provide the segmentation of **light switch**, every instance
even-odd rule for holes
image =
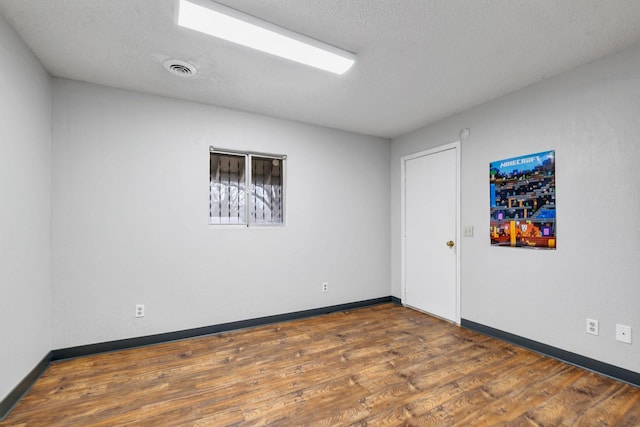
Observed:
[[[464,226],[463,229],[463,237],[473,237],[473,226]]]

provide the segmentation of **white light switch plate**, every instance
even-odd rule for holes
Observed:
[[[463,229],[463,237],[473,237],[473,226],[464,226]]]

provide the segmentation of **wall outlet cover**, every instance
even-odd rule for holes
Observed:
[[[616,327],[616,340],[622,342],[630,344],[632,343],[631,336],[632,338],[631,331],[631,327],[626,325],[617,324]]]
[[[144,315],[145,309],[144,304],[137,304],[135,310],[135,317],[144,317]]]
[[[594,319],[587,319],[586,330],[587,333],[594,335],[599,335],[599,321]]]

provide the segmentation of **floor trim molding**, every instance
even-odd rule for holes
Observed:
[[[294,312],[244,320],[196,328],[152,335],[79,346],[61,349],[53,350],[51,360],[56,361],[97,354],[116,351],[185,339],[235,330],[315,316],[392,302],[392,296],[378,298]]]
[[[464,319],[461,319],[461,326],[468,329],[520,346],[541,354],[557,359],[566,363],[580,367],[640,388],[640,373],[638,373],[593,359],[555,347],[487,326]]]
[[[51,352],[49,352],[31,371],[0,403],[0,421],[3,421],[11,411],[39,378],[45,372],[49,365],[51,360]]]

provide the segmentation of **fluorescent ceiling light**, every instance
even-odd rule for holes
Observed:
[[[351,53],[318,41],[216,3],[211,1],[195,0],[179,0],[178,25],[271,54],[275,55],[338,74],[343,74],[355,63],[355,55]]]

